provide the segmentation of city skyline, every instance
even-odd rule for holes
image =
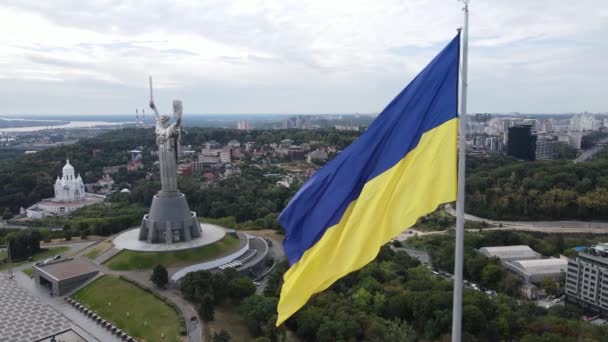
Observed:
[[[358,2],[257,2],[247,1],[226,3],[200,2],[92,3],[86,4],[70,1],[48,4],[31,1],[9,1],[0,11],[0,17],[6,24],[7,32],[0,40],[5,48],[0,56],[4,68],[0,75],[2,114],[108,114],[127,113],[146,106],[148,98],[147,77],[151,73],[155,80],[157,104],[161,110],[168,110],[172,98],[182,98],[187,113],[378,113],[403,88],[455,33],[455,29],[462,25],[461,3],[435,0],[415,2],[386,2],[370,5]],[[589,0],[576,3],[541,1],[530,3],[522,0],[506,3],[495,1],[472,3],[470,33],[469,112],[514,113],[607,112],[608,108],[602,100],[602,85],[608,81],[608,64],[601,57],[608,49],[602,37],[608,32],[608,3]]]

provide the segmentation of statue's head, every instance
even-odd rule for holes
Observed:
[[[161,115],[160,120],[160,121],[163,126],[167,124],[170,119],[170,117],[169,116],[165,114],[166,115]]]

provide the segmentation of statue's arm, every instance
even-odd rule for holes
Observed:
[[[182,116],[182,102],[179,100],[174,100],[173,103],[174,116],[175,122],[174,124],[176,128],[179,128],[181,124]]]

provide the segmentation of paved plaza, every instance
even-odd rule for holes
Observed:
[[[39,340],[52,334],[61,332],[71,328],[71,323],[67,318],[32,296],[16,284],[14,280],[10,280],[4,274],[0,274],[0,340],[10,342],[27,342]]]
[[[164,252],[194,248],[206,245],[219,241],[224,237],[226,233],[225,229],[217,225],[201,223],[202,233],[201,237],[185,242],[180,242],[168,244],[162,243],[147,243],[149,242],[139,240],[139,232],[140,228],[131,229],[120,234],[112,240],[115,248],[147,252]]]

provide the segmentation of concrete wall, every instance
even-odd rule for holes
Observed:
[[[211,261],[189,266],[182,269],[178,271],[171,276],[171,281],[177,281],[183,277],[188,273],[197,271],[213,269],[230,262],[239,257],[245,253],[249,250],[249,241],[248,239],[244,246],[236,252],[224,257],[216,259]]]
[[[58,285],[58,292],[53,295],[61,296],[71,291],[85,283],[89,279],[95,276],[99,271],[92,271],[94,272],[87,273],[71,278],[60,281]]]
[[[53,296],[61,296],[71,291],[80,286],[90,278],[95,276],[99,271],[95,271],[83,274],[78,276],[63,280],[58,281],[41,272],[34,268],[34,280],[37,285],[41,287],[41,277],[51,283],[52,287],[51,292]]]

